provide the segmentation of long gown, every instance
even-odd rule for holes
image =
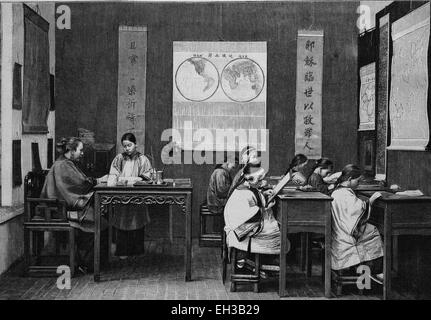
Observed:
[[[113,212],[113,225],[117,230],[117,244],[116,255],[130,255],[142,253],[144,244],[144,236],[143,227],[150,222],[148,207],[140,205],[130,205],[126,206],[116,206]],[[137,152],[130,156],[124,153],[118,154],[112,162],[108,180],[115,179],[143,176],[150,177],[152,167],[150,162],[146,156]]]
[[[381,237],[377,229],[374,225],[367,223],[369,216],[368,203],[358,198],[352,189],[343,187],[335,190],[331,195],[333,199],[331,206],[332,216],[332,233],[331,256],[332,269],[339,270],[347,268],[364,262],[373,260],[383,256],[383,250]]]
[[[207,205],[210,212],[217,214],[222,214],[227,198],[228,193],[232,183],[232,179],[229,172],[223,166],[215,169],[210,178],[207,193]]]
[[[329,190],[328,189],[329,185],[326,183],[324,181],[321,175],[317,174],[318,173],[313,173],[309,178],[308,180],[308,184],[315,188],[318,192],[320,192],[324,194],[329,194]]]
[[[40,198],[52,198],[66,201],[66,206],[69,213],[73,212],[73,216],[68,217],[74,220],[70,222],[73,226],[86,232],[94,232],[94,226],[93,192],[92,189],[96,183],[96,179],[86,176],[78,166],[71,160],[61,155],[54,163],[47,174],[44,185],[41,192]]]
[[[259,209],[257,197],[251,190],[244,186],[241,186],[233,191],[226,204],[224,212],[226,239],[228,247],[233,247],[246,252],[250,243],[250,252],[254,253],[271,254],[280,254],[280,231],[278,223],[273,213],[272,209],[262,209],[263,225],[262,230],[252,237],[249,244],[250,237],[248,236],[241,241],[236,237],[235,230],[249,221],[258,213]],[[266,202],[263,194],[259,192],[258,194],[263,207],[265,207]]]

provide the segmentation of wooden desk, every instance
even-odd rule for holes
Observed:
[[[112,206],[133,204],[134,205],[179,205],[185,215],[185,281],[191,281],[191,261],[192,239],[192,183],[182,184],[177,182],[175,186],[171,183],[164,185],[150,185],[128,186],[120,186],[108,187],[105,182],[95,187],[95,204],[94,202],[95,218],[94,249],[94,281],[100,281],[100,251],[101,215],[107,212]]]
[[[373,204],[369,222],[377,227],[384,240],[384,245],[383,270],[384,274],[383,291],[383,299],[392,299],[391,286],[393,254],[393,242],[393,238],[402,235],[431,235],[431,197],[427,196],[413,197],[405,196],[401,196],[385,191],[379,191],[383,196],[376,200]],[[373,191],[358,191],[358,195],[368,198],[375,192]]]
[[[331,205],[332,198],[319,192],[284,191],[278,197],[278,213],[280,221],[281,242],[280,259],[279,293],[280,297],[286,296],[286,255],[284,254],[287,244],[287,233],[311,232],[320,233],[325,235],[325,260],[324,281],[325,295],[328,299],[331,295],[331,223],[332,219],[331,214]]]

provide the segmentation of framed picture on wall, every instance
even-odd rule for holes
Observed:
[[[14,64],[13,75],[13,106],[12,104],[13,109],[20,110],[22,109],[22,67],[20,64],[16,63]]]
[[[374,154],[373,145],[373,141],[371,140],[365,140],[363,144],[363,159],[364,169],[367,171],[371,171],[373,166],[373,152]]]

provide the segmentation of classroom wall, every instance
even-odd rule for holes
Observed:
[[[24,220],[22,215],[18,215],[4,223],[0,219],[0,275],[4,272],[18,259],[22,256],[23,252],[23,240],[24,238],[22,225]]]
[[[267,41],[268,58],[267,127],[270,131],[269,145],[270,155],[269,175],[283,174],[294,154],[296,64],[296,38],[298,29],[323,29],[325,33],[322,106],[323,112],[323,155],[334,159],[337,170],[347,163],[356,162],[357,86],[357,7],[360,2],[334,3],[304,2],[260,3],[241,3],[68,3],[72,16],[71,30],[56,30],[56,138],[64,136],[77,135],[77,127],[94,130],[97,142],[116,143],[117,74],[118,70],[118,25],[148,25],[146,128],[146,152],[152,149],[154,154],[159,154],[166,142],[160,141],[162,130],[172,127],[172,41]],[[191,177],[194,183],[193,204],[193,224],[194,236],[198,236],[198,215],[199,205],[205,198],[208,180],[214,165],[200,165],[191,164],[165,166],[165,177]],[[161,167],[160,157],[156,156],[156,167]]]
[[[388,150],[387,157],[387,185],[396,184],[400,185],[404,189],[419,189],[426,194],[431,194],[431,153],[428,151],[410,151]],[[429,249],[431,245],[431,236],[401,236],[399,245],[401,267],[401,273],[406,279],[404,284],[408,287],[414,288],[420,298],[422,294],[429,294],[431,286],[431,275],[428,270],[431,270],[431,252]],[[399,1],[392,3],[380,12],[385,15],[384,11],[390,14],[392,22],[396,20],[425,3],[425,1]],[[428,56],[429,58],[431,53],[429,50]]]
[[[39,144],[39,152],[42,168],[47,168],[47,139],[55,137],[55,111],[50,111],[48,117],[48,134],[22,134],[22,110],[13,110],[13,139],[21,139],[21,152],[22,182],[27,173],[32,170],[31,144],[35,142]],[[49,41],[49,61],[50,73],[55,75],[55,7],[54,3],[25,3],[31,8],[37,12],[50,24],[48,33]],[[23,66],[22,75],[24,71],[24,32],[23,3],[18,3],[13,5],[14,24],[13,31],[13,52],[14,62],[21,64]],[[23,202],[23,185],[13,188],[13,200],[14,206]]]
[[[363,13],[364,14],[368,15],[363,19],[362,24],[363,24],[361,29],[360,32],[367,31],[372,29],[375,28],[376,23],[375,20],[375,14],[394,1],[384,1],[378,0],[380,1],[360,1],[360,5],[362,6],[366,6],[366,8],[362,7]]]
[[[3,131],[8,130],[8,138],[3,140],[8,148],[3,148],[1,156],[2,178],[3,192],[8,191],[8,197],[2,199],[0,214],[0,274],[8,269],[7,268],[23,254],[23,218],[22,214],[23,210],[23,200],[24,198],[23,185],[11,188],[12,184],[12,166],[10,165],[12,156],[12,143],[10,137],[13,139],[21,140],[21,166],[22,180],[24,183],[24,177],[32,168],[31,143],[36,141],[39,145],[39,153],[42,166],[45,169],[47,165],[47,139],[55,136],[55,111],[50,111],[48,118],[48,134],[22,134],[22,110],[12,110],[12,99],[9,99],[10,105],[4,106],[3,111],[7,108],[11,121],[4,126]],[[8,61],[8,69],[13,70],[14,63],[18,63],[22,65],[22,76],[24,73],[24,30],[23,3],[15,3],[13,4],[2,4],[2,6],[7,6],[12,17],[12,32],[8,36],[8,45],[11,45],[12,59]],[[55,18],[54,12],[55,8],[54,3],[27,3],[28,6],[37,12],[46,20],[50,23],[49,36],[50,58],[50,70],[51,74],[55,74]],[[2,77],[2,81],[11,84],[13,81],[13,74],[10,72]],[[1,95],[12,97],[12,86],[9,86],[7,92],[3,92],[3,87]],[[5,161],[8,156],[9,162]],[[5,187],[7,184],[9,188]]]

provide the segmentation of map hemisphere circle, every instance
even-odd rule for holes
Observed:
[[[181,62],[176,71],[175,78],[175,85],[181,96],[187,100],[197,102],[205,101],[213,96],[219,87],[220,80],[220,76],[218,71],[214,64],[208,59],[201,57],[193,57],[185,59],[183,62]],[[205,80],[207,86],[202,89],[201,87],[205,84]],[[200,62],[204,62],[201,70],[202,65]],[[211,81],[215,81],[212,84]]]
[[[226,96],[231,100],[237,102],[249,102],[257,98],[261,93],[264,87],[265,81],[265,76],[263,71],[260,65],[255,61],[249,58],[237,58],[232,60],[223,68],[220,79],[221,87]],[[245,62],[248,62],[255,66],[257,71],[258,72],[254,75],[261,78],[261,86],[257,91],[252,87],[254,84],[248,78],[249,86],[250,84],[249,92],[247,92],[242,96],[233,96],[237,93],[235,92],[236,88],[231,88],[231,81],[236,79],[225,79],[231,77],[231,75],[226,75],[227,72],[231,72],[232,66]],[[227,80],[230,84],[225,84]],[[255,90],[254,92],[251,91]]]

